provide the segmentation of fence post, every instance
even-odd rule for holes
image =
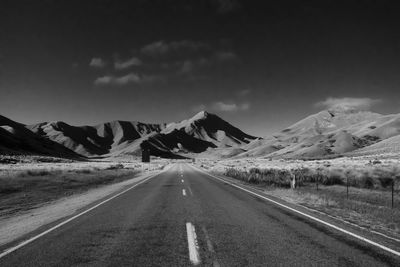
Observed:
[[[394,207],[394,186],[395,180],[393,177],[392,182],[392,210]]]
[[[291,180],[291,188],[294,189],[296,188],[296,175],[291,171],[289,171]]]

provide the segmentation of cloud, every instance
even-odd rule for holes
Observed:
[[[236,93],[237,96],[241,97],[249,95],[251,93],[251,89],[246,89],[238,91]]]
[[[107,76],[98,77],[94,82],[95,85],[120,85],[118,86],[126,85],[131,83],[136,84],[150,83],[154,82],[163,81],[164,77],[163,76],[155,75],[144,75],[136,73],[130,73],[128,74],[123,76],[105,75]]]
[[[374,105],[382,101],[380,99],[362,98],[351,98],[353,97],[336,98],[330,97],[325,100],[317,103],[316,102],[315,106],[320,107],[322,107],[326,109],[336,111],[340,110],[341,111],[364,110],[368,110]]]
[[[215,0],[215,1],[217,5],[217,9],[218,13],[225,14],[233,12],[241,8],[241,5],[239,1],[237,0]]]
[[[179,52],[186,51],[190,52],[197,51],[204,49],[210,49],[210,45],[206,43],[202,42],[198,42],[189,40],[185,40],[168,42],[162,40],[160,41],[154,42],[147,45],[146,45],[140,49],[141,53],[152,56],[159,56],[167,54],[173,52]]]
[[[200,112],[198,111],[208,110],[218,112],[233,112],[244,111],[249,110],[251,106],[249,102],[240,103],[230,102],[218,101],[208,105],[204,104],[201,104],[193,106],[191,110],[194,112]]]
[[[153,56],[162,54],[166,54],[169,50],[169,48],[167,44],[163,41],[157,41],[159,42],[154,42],[145,46],[141,48],[141,52],[148,55],[153,55]]]
[[[97,57],[98,58],[92,58],[89,64],[89,66],[96,68],[102,68],[106,66],[106,62],[101,58]]]
[[[188,59],[184,61],[179,63],[178,65],[180,65],[179,69],[177,73],[178,74],[184,75],[185,74],[191,74],[196,70],[197,70],[202,67],[212,64],[212,61],[209,59],[203,57],[201,58],[192,60]]]
[[[114,68],[117,70],[122,70],[127,69],[133,66],[138,66],[142,65],[142,61],[138,58],[137,57],[133,57],[123,61],[119,60],[116,60],[114,64]]]
[[[182,64],[182,66],[178,72],[180,74],[187,74],[192,72],[194,68],[194,64],[193,61],[189,60],[185,60]]]
[[[202,111],[207,110],[207,106],[203,104],[201,104],[193,106],[191,110],[194,112],[198,112]]]
[[[230,51],[221,51],[216,53],[216,59],[220,61],[229,61],[237,59],[237,55],[234,52]]]
[[[219,102],[215,102],[212,107],[214,110],[218,111],[227,112],[244,111],[249,109],[251,104],[247,103],[238,104],[234,103],[227,103],[220,101]]]

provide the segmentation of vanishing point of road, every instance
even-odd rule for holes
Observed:
[[[145,180],[136,186],[30,242],[10,253],[0,258],[0,266],[190,266],[363,266],[400,266],[400,260],[398,256],[388,253],[345,234],[276,205],[206,174],[188,164],[177,163],[152,178]]]

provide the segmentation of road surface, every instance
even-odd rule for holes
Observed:
[[[270,203],[200,172],[189,165],[178,163],[164,172],[56,229],[0,259],[0,266],[194,266],[385,266],[400,266],[399,258],[367,244]]]

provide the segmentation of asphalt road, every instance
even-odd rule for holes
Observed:
[[[329,228],[290,212],[206,175],[185,164],[176,164],[168,170],[106,203],[0,259],[0,266],[168,266],[191,266],[197,263],[201,266],[386,266],[400,266],[400,258],[388,254]]]

